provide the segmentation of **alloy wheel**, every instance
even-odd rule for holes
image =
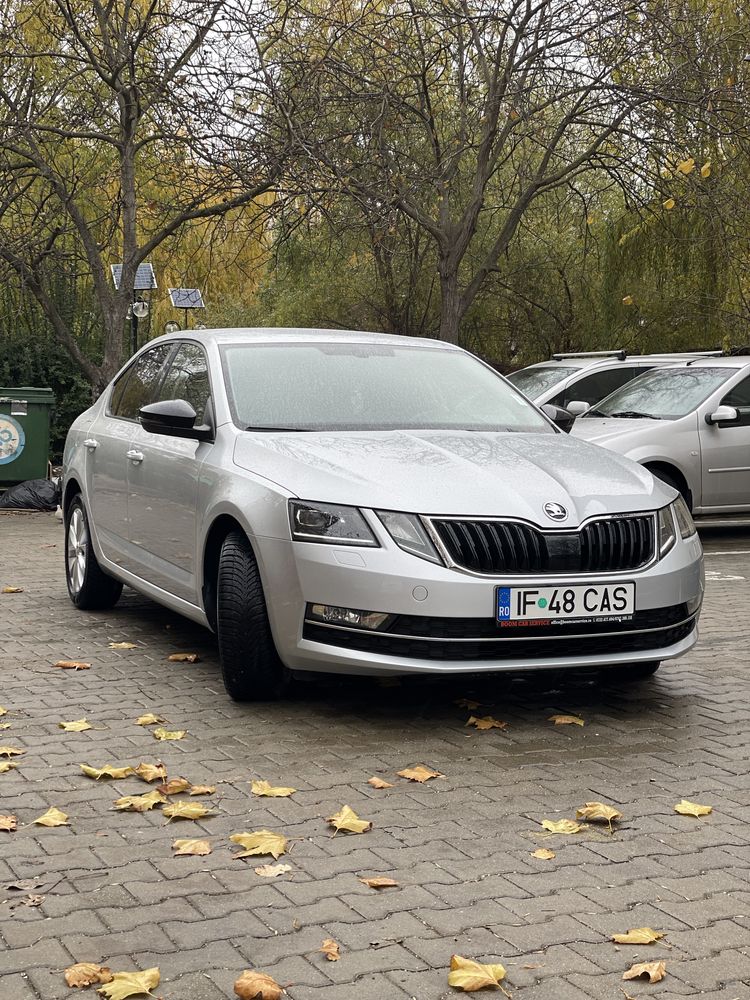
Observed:
[[[71,589],[74,594],[78,594],[82,588],[85,576],[88,554],[88,534],[82,510],[76,506],[71,515],[68,529],[67,552],[67,561],[68,573]]]

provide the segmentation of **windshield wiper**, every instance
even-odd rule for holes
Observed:
[[[250,425],[245,427],[245,431],[276,432],[308,432],[312,429],[308,428],[276,426]]]
[[[600,410],[592,408],[584,412],[583,416],[596,416],[605,417],[609,415]]]
[[[640,418],[661,420],[665,418],[656,415],[639,411],[629,410],[625,410],[623,411],[618,411],[608,414],[609,417],[618,418],[631,418],[636,419]]]

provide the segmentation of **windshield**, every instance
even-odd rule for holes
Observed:
[[[467,354],[450,350],[362,343],[289,343],[228,345],[222,349],[225,380],[235,423],[244,429],[277,430],[349,430],[452,429],[496,431],[554,432],[550,425],[525,398],[511,388],[501,377]]]
[[[521,391],[530,398],[535,400],[547,390],[553,387],[569,376],[581,370],[579,367],[559,366],[528,367],[515,372],[506,377]]]
[[[735,373],[735,369],[727,368],[686,367],[680,368],[654,369],[640,376],[614,392],[584,415],[585,418],[601,416],[631,418],[677,419],[693,411],[715,390]]]

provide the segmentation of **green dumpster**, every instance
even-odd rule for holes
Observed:
[[[0,489],[27,480],[47,477],[49,453],[50,419],[55,400],[53,391],[48,388],[24,387],[0,387]]]

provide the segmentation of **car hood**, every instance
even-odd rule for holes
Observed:
[[[542,510],[547,501],[564,505],[569,516],[558,525],[573,524],[595,514],[653,509],[670,501],[667,491],[645,470],[628,459],[564,435],[452,431],[385,431],[371,432],[239,433],[233,458],[238,466],[274,482],[299,499],[430,514],[518,517],[549,526],[553,524]]]
[[[633,442],[643,436],[648,437],[655,431],[664,431],[665,421],[645,418],[609,418],[587,417],[576,420],[571,431],[571,436],[622,452],[627,451]]]

